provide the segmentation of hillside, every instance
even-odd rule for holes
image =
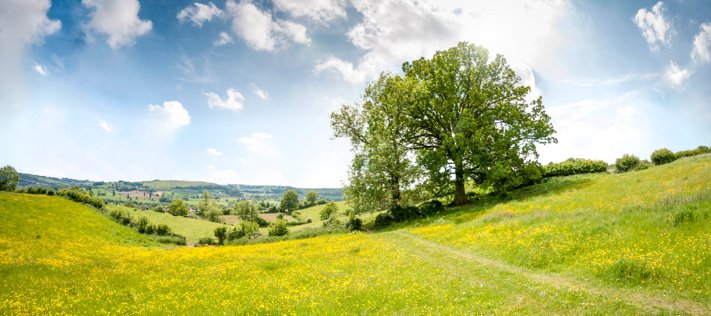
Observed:
[[[509,197],[485,199],[431,218],[404,224],[382,232],[322,236],[310,239],[244,246],[189,248],[161,248],[124,227],[115,224],[95,210],[57,198],[0,192],[0,309],[0,314],[90,313],[135,314],[168,313],[233,314],[332,314],[345,312],[356,314],[465,314],[473,312],[489,314],[711,314],[711,155],[702,155],[641,171],[622,174],[603,174],[554,178],[544,183],[513,192]]]

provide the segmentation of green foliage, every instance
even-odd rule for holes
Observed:
[[[282,198],[280,202],[280,210],[283,211],[287,212],[287,213],[295,210],[299,208],[299,203],[298,196],[297,192],[293,190],[289,190],[283,194]]]
[[[324,221],[337,214],[338,210],[338,206],[333,202],[330,202],[320,211],[319,215],[321,220]]]
[[[62,189],[57,192],[56,195],[64,197],[76,202],[86,204],[94,207],[98,209],[102,209],[106,203],[101,198],[95,197],[84,191],[78,188],[73,188],[71,189]]]
[[[316,205],[316,204],[318,200],[318,193],[314,191],[309,191],[306,195],[306,200],[305,202],[307,206],[311,206]]]
[[[685,150],[677,152],[675,154],[676,159],[682,158],[685,157],[689,157],[698,155],[711,153],[711,148],[710,148],[706,146],[700,146],[695,149],[691,150]]]
[[[662,149],[655,150],[651,155],[651,161],[656,165],[660,165],[672,162],[677,159],[677,158],[674,153],[670,150],[666,148],[662,148]]]
[[[344,224],[345,229],[349,231],[357,231],[362,229],[362,220],[358,217],[357,217],[353,211],[349,215],[348,219]]]
[[[554,130],[540,97],[532,101],[527,101],[531,88],[521,84],[521,80],[510,67],[503,56],[499,55],[492,59],[485,48],[467,43],[461,43],[447,50],[438,52],[430,59],[423,58],[402,64],[406,78],[413,78],[423,86],[423,94],[419,96],[410,116],[419,136],[411,140],[412,148],[418,148],[419,160],[429,172],[429,180],[454,189],[454,206],[468,203],[464,183],[472,179],[477,185],[493,187],[495,191],[507,190],[534,181],[538,178],[534,167],[528,166],[537,155],[536,144],[545,144],[558,141],[553,137]],[[522,172],[526,174],[511,178]]]
[[[634,169],[640,165],[640,160],[637,156],[628,154],[626,154],[616,160],[615,168],[616,167],[616,172],[626,172],[630,171]]]
[[[133,227],[140,233],[147,233],[147,228],[150,224],[148,219],[144,216],[141,216],[133,225]]]
[[[169,226],[165,224],[158,224],[160,225],[156,225],[155,233],[160,236],[166,236],[171,235],[171,230]]]
[[[374,221],[374,225],[376,228],[380,228],[388,226],[394,222],[394,219],[390,212],[385,212],[377,215]]]
[[[201,237],[195,245],[197,246],[201,246],[214,245],[216,244],[214,239],[210,237],[203,237],[202,239]]]
[[[176,199],[171,202],[167,208],[167,212],[172,215],[175,216],[183,216],[187,215],[189,209],[187,204],[185,203],[183,199]]]
[[[15,169],[9,165],[0,168],[0,191],[13,191],[15,190],[20,179],[19,175]]]
[[[543,167],[543,177],[568,176],[578,174],[596,173],[607,172],[608,165],[605,161],[599,160],[579,159],[571,158],[567,160],[559,163],[550,163]]]
[[[227,227],[223,226],[215,228],[214,233],[215,236],[218,240],[218,244],[220,245],[224,244],[224,242],[227,237]]]
[[[255,206],[251,201],[245,200],[246,201],[241,201],[237,203],[234,207],[234,211],[236,215],[240,217],[241,220],[246,221],[258,221],[259,216],[259,212]]]
[[[280,219],[278,219],[273,223],[269,225],[268,234],[270,236],[283,236],[288,234],[288,227],[286,220]]]

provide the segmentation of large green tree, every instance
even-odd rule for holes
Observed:
[[[284,193],[280,202],[280,210],[287,212],[289,212],[293,211],[297,209],[299,205],[298,195],[296,191],[293,190],[289,190]]]
[[[187,204],[180,198],[179,198],[172,201],[167,208],[168,213],[175,216],[184,216],[188,214],[189,208]]]
[[[521,80],[509,66],[503,56],[499,55],[492,59],[485,48],[466,43],[461,43],[447,50],[438,52],[430,59],[423,58],[402,64],[405,77],[416,81],[422,85],[418,101],[411,110],[410,122],[417,132],[408,140],[417,151],[422,165],[428,169],[430,182],[453,187],[454,205],[466,204],[465,183],[471,179],[478,185],[489,185],[499,189],[524,183],[527,177],[535,177],[537,152],[535,144],[555,143],[554,130],[549,117],[545,112],[541,98],[530,100],[530,87],[523,85]]]
[[[0,168],[0,191],[14,191],[20,178],[16,170],[12,166],[8,165]]]
[[[411,187],[421,173],[415,162],[407,141],[414,133],[409,113],[418,98],[420,84],[416,81],[384,72],[379,78],[367,86],[361,102],[351,105],[345,105],[331,115],[331,123],[336,137],[347,137],[351,140],[354,157],[349,170],[349,184],[345,188],[345,194],[356,212],[380,210],[403,203],[403,189]]]

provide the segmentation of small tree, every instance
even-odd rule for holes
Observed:
[[[269,233],[269,236],[283,236],[288,234],[288,230],[287,225],[288,227],[286,220],[280,219],[270,225],[268,233]]]
[[[183,216],[187,215],[188,211],[188,207],[186,203],[181,199],[176,199],[172,201],[168,207],[168,213],[175,216]]]
[[[0,168],[0,191],[13,191],[15,190],[20,178],[16,170],[12,166],[8,165]]]
[[[312,206],[316,204],[318,199],[318,193],[314,191],[311,191],[307,193],[306,198],[306,204],[310,206]]]
[[[320,219],[324,221],[337,214],[338,208],[338,207],[334,202],[330,202],[320,211],[319,216],[320,214]]]
[[[280,204],[280,210],[284,211],[288,213],[292,211],[297,209],[299,204],[298,198],[298,194],[293,190],[289,190],[283,194]]]
[[[259,217],[259,213],[257,209],[254,204],[250,201],[245,200],[239,202],[235,205],[234,210],[235,214],[239,216],[242,221],[257,221],[257,217]]]
[[[617,159],[616,162],[616,168],[617,172],[625,172],[630,171],[637,167],[640,163],[640,161],[638,157],[634,155],[625,154],[623,157]]]
[[[215,228],[214,233],[215,237],[218,239],[218,244],[222,245],[227,236],[227,228],[223,226]]]

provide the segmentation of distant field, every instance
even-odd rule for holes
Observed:
[[[178,216],[174,216],[167,213],[162,213],[151,211],[146,211],[138,210],[123,206],[109,205],[106,207],[110,210],[118,210],[130,212],[132,216],[138,217],[143,216],[147,217],[150,222],[154,224],[166,224],[176,233],[185,236],[188,244],[193,244],[203,237],[214,237],[214,229],[225,225],[202,220],[200,220]]]
[[[204,186],[217,186],[218,184],[208,182],[200,181],[191,181],[169,180],[155,180],[153,181],[148,181],[142,182],[145,186],[158,189],[163,189],[177,187],[183,187]]]
[[[188,248],[164,248],[120,225],[93,209],[53,197],[0,192],[0,314],[324,314],[508,314],[711,315],[711,155],[703,155],[627,174],[603,174],[556,178],[512,193],[508,198],[491,198],[432,217],[392,227],[383,232],[330,235],[308,239],[244,246]],[[316,210],[307,211],[313,217]]]

